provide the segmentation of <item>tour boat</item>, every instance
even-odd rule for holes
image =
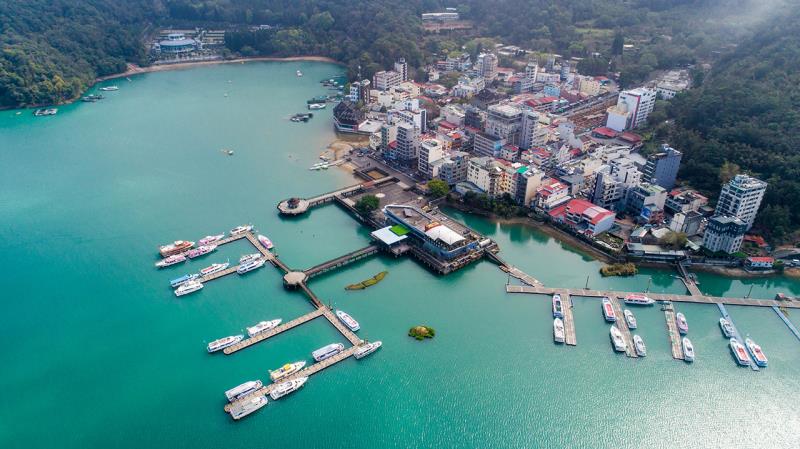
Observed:
[[[335,313],[342,323],[344,323],[350,330],[354,332],[359,330],[360,326],[358,322],[345,312],[338,309]]]
[[[260,380],[255,380],[253,381],[249,381],[235,387],[226,391],[225,394],[229,402],[234,402],[260,389],[263,385]]]
[[[646,346],[642,338],[638,335],[634,335],[633,337],[634,347],[637,355],[641,357],[645,357],[647,354]]]
[[[252,225],[241,225],[243,226],[238,226],[230,230],[230,235],[235,235],[243,233],[252,231],[253,227]]]
[[[187,274],[178,278],[176,278],[170,281],[171,288],[176,288],[188,282],[193,281],[199,278],[199,274]]]
[[[197,291],[202,289],[204,286],[199,280],[193,280],[180,285],[174,292],[177,297],[183,296]]]
[[[768,364],[768,360],[766,356],[759,345],[755,343],[752,339],[746,337],[745,344],[750,353],[753,357],[754,362],[761,367],[766,367]]]
[[[725,337],[728,338],[734,337],[735,331],[732,323],[728,320],[724,318],[719,318],[719,325]]]
[[[188,250],[193,247],[195,243],[190,241],[186,241],[178,240],[171,244],[166,245],[159,247],[159,251],[162,257],[166,257],[177,254],[180,254]]]
[[[344,350],[344,345],[340,343],[332,343],[312,352],[313,359],[320,362],[333,356],[339,353]]]
[[[255,259],[240,265],[237,269],[237,273],[241,275],[259,268],[263,266],[267,262],[263,259]]]
[[[602,303],[603,313],[606,321],[611,322],[616,322],[617,318],[613,307],[611,301],[608,297],[604,297]]]
[[[306,361],[297,361],[299,362],[290,363],[283,366],[277,370],[273,371],[270,371],[270,377],[273,382],[275,382],[281,379],[297,372],[301,370],[306,365]]]
[[[749,366],[751,362],[749,357],[745,348],[738,340],[734,338],[730,338],[729,342],[729,346],[734,357],[739,365],[744,366]]]
[[[113,86],[109,86],[100,88],[101,91],[115,91],[119,90],[118,86],[114,85]]]
[[[263,235],[259,234],[257,238],[260,243],[268,250],[271,250],[274,246],[270,239]]]
[[[242,264],[247,263],[247,262],[259,259],[264,256],[260,253],[252,253],[254,254],[249,254],[241,256],[238,263]]]
[[[626,323],[629,329],[636,329],[637,327],[637,322],[635,317],[632,311],[625,309],[623,313],[625,320]]]
[[[190,258],[195,258],[207,254],[211,253],[217,249],[217,245],[204,245],[197,247],[199,248],[192,249],[186,252],[186,256]]]
[[[554,319],[553,323],[554,341],[558,343],[564,343],[565,339],[565,335],[564,326],[562,319],[558,317]]]
[[[225,235],[224,233],[222,234],[214,235],[210,235],[203,238],[198,241],[199,246],[200,245],[209,245],[223,239]]]
[[[184,262],[187,260],[185,256],[181,254],[175,254],[177,255],[172,255],[165,258],[155,263],[156,268],[162,268],[170,266],[179,263]]]
[[[253,337],[258,334],[265,331],[270,330],[276,327],[281,323],[282,319],[277,319],[273,320],[267,321],[262,321],[253,326],[246,328],[248,333],[249,337]]]
[[[207,276],[224,270],[228,268],[230,264],[228,262],[224,263],[215,263],[207,267],[200,270],[200,274],[203,276]]]
[[[281,383],[275,386],[270,393],[270,397],[274,400],[278,399],[301,388],[305,384],[308,379],[307,375],[306,377],[301,377]]]
[[[374,352],[382,346],[382,341],[377,341],[373,342],[367,342],[360,345],[355,349],[354,355],[356,359],[360,359]]]
[[[233,345],[244,339],[243,335],[236,335],[234,336],[228,336],[214,341],[208,344],[207,349],[209,353],[212,353],[223,349]]]
[[[309,110],[318,110],[325,109],[327,105],[326,103],[311,103],[313,104],[308,104],[307,106]]]
[[[626,304],[639,305],[652,305],[656,302],[653,299],[643,294],[630,294],[624,297],[624,301]]]
[[[688,324],[685,317],[683,313],[679,312],[675,315],[675,317],[676,323],[680,334],[683,335],[687,334],[689,329]]]
[[[41,116],[47,116],[56,115],[59,109],[55,108],[48,108],[46,109],[39,109],[35,110],[34,115],[38,117]]]
[[[620,352],[625,352],[627,348],[627,345],[623,338],[621,331],[613,324],[610,328],[610,335],[613,346],[615,351]]]
[[[558,318],[563,318],[563,310],[561,296],[558,294],[554,294],[552,298],[552,305],[553,317]]]
[[[268,399],[264,396],[258,396],[244,401],[240,401],[233,404],[230,409],[230,414],[234,420],[238,420],[262,408],[268,404]]]
[[[693,362],[695,358],[695,352],[692,344],[688,337],[684,337],[682,340],[683,351],[684,355],[684,360],[688,362]]]

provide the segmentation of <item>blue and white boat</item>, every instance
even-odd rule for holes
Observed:
[[[199,278],[199,274],[193,273],[195,274],[187,274],[178,278],[171,280],[170,284],[172,288],[176,288],[188,282]]]
[[[552,309],[554,318],[563,318],[563,305],[561,297],[559,294],[554,294],[552,298]]]

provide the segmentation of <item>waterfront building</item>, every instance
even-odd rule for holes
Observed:
[[[333,118],[335,129],[340,132],[347,133],[357,133],[359,130],[359,126],[365,119],[364,112],[348,100],[344,100],[335,106],[333,112]]]
[[[537,208],[545,211],[549,211],[569,201],[571,197],[569,194],[569,188],[564,184],[558,180],[551,178],[543,180],[536,193],[534,201]]]
[[[696,211],[689,211],[685,212],[679,212],[674,214],[669,225],[669,229],[675,232],[679,232],[684,233],[688,236],[692,236],[698,234],[702,225],[703,215]]]
[[[482,132],[475,133],[473,148],[473,151],[476,155],[481,156],[495,157],[500,154],[501,149],[505,143],[505,140],[499,137]]]
[[[662,214],[667,194],[665,188],[652,184],[643,182],[628,189],[626,196],[625,211],[635,219],[635,220],[646,223],[657,220],[658,216]]]
[[[434,161],[438,161],[444,156],[442,143],[435,139],[423,139],[418,146],[417,170],[423,175],[430,179],[435,176],[432,165]]]
[[[597,169],[594,182],[594,187],[591,191],[590,199],[593,203],[605,208],[619,210],[621,201],[625,198],[628,189],[640,183],[641,173],[638,169],[633,160],[624,156],[617,156],[606,164]]]
[[[748,230],[752,227],[767,187],[767,183],[756,178],[743,174],[739,174],[722,187],[715,211],[715,215],[723,215],[736,217],[743,221],[747,226]]]
[[[200,43],[194,39],[188,38],[182,33],[169,33],[166,38],[159,41],[154,45],[155,52],[166,58],[177,58],[184,57],[200,49],[201,47]]]
[[[615,216],[613,212],[598,206],[584,199],[571,199],[559,207],[552,209],[549,214],[553,220],[567,225],[576,233],[594,237],[609,230],[614,226]]]
[[[644,180],[650,183],[658,185],[666,189],[671,189],[674,187],[681,161],[682,153],[663,143],[661,151],[650,155],[644,168]]]
[[[437,12],[435,13],[422,13],[421,17],[423,21],[428,22],[434,21],[439,22],[450,22],[459,20],[459,12]]]
[[[408,65],[405,58],[399,58],[394,64],[394,71],[400,75],[401,82],[405,82],[408,81]]]
[[[516,203],[523,205],[525,207],[533,207],[532,203],[540,186],[545,176],[544,172],[535,167],[527,166],[521,166],[515,173],[516,180],[515,181],[516,188],[513,196]]]
[[[387,225],[399,225],[409,231],[406,235],[410,235],[416,245],[426,253],[439,261],[449,262],[460,258],[479,248],[478,242],[467,229],[463,229],[463,234],[451,228],[457,224],[448,220],[448,225],[442,224],[441,219],[414,206],[406,205],[388,205],[383,208],[383,212],[387,219]]]
[[[389,71],[384,71],[376,72],[373,76],[373,85],[375,89],[382,91],[386,91],[393,87],[400,85],[404,80],[401,74],[393,70]]]
[[[356,81],[350,84],[349,92],[345,99],[349,100],[353,104],[359,103],[365,104],[369,103],[370,97],[370,80],[365,79],[361,81]]]
[[[433,167],[434,177],[438,178],[446,182],[451,186],[466,181],[467,177],[469,162],[469,154],[462,151],[452,151],[450,154],[437,161],[433,162]]]
[[[498,196],[501,192],[500,185],[500,179],[502,175],[502,171],[492,157],[483,156],[485,157],[474,157],[469,160],[467,176],[467,181],[473,184],[483,191],[487,196],[492,197]]]
[[[713,252],[722,252],[730,254],[738,252],[741,247],[745,232],[747,231],[747,224],[739,218],[728,216],[714,216],[708,221],[703,238],[703,246]]]

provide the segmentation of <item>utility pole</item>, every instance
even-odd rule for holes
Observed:
[[[645,291],[645,293],[649,293],[649,291],[652,279],[652,277],[651,275],[648,279],[648,282],[647,287]]]
[[[750,298],[752,293],[753,285],[751,284],[748,294],[745,297],[745,299],[749,299]]]
[[[587,275],[585,286],[585,288],[583,289],[588,290],[589,288],[589,275]]]

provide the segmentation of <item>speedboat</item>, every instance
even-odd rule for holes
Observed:
[[[162,257],[167,257],[173,255],[182,253],[193,247],[195,243],[190,241],[185,241],[179,240],[170,244],[159,247],[159,252]]]
[[[688,324],[685,317],[683,313],[679,312],[675,315],[675,317],[676,323],[680,334],[683,335],[687,334],[689,329]]]
[[[629,329],[636,329],[637,327],[637,322],[635,317],[632,311],[625,309],[623,313],[625,320],[626,323]]]
[[[176,254],[167,257],[155,263],[155,267],[162,268],[167,267],[179,263],[184,262],[188,259],[184,255],[180,254]]]
[[[641,357],[645,357],[647,354],[646,346],[642,338],[638,335],[634,335],[633,337],[634,347],[637,355]]]
[[[306,361],[299,361],[292,363],[286,364],[277,370],[273,371],[270,371],[270,377],[273,382],[275,382],[283,378],[295,373],[299,371],[306,366]]]
[[[171,288],[176,288],[190,281],[196,280],[200,275],[195,273],[193,274],[187,274],[178,278],[176,278],[170,281]]]
[[[729,338],[729,346],[734,357],[739,365],[744,366],[749,366],[751,362],[749,357],[745,348],[738,340],[734,338]]]
[[[224,263],[216,263],[209,266],[200,270],[200,274],[203,276],[207,276],[218,272],[227,269],[230,264],[228,262]]]
[[[208,245],[219,241],[223,239],[225,235],[224,233],[222,234],[214,235],[210,235],[203,238],[198,241],[199,246],[200,245]]]
[[[267,396],[260,396],[260,395],[250,399],[234,403],[229,411],[234,420],[238,420],[260,409],[268,404]]]
[[[270,393],[270,397],[274,400],[276,400],[282,397],[299,389],[307,382],[308,378],[306,375],[305,377],[301,377],[281,383],[275,386]]]
[[[345,312],[338,309],[335,313],[339,320],[347,326],[350,330],[354,332],[359,330],[360,326],[358,322]]]
[[[276,319],[274,320],[266,321],[262,321],[253,326],[246,328],[248,333],[249,337],[253,337],[260,333],[270,330],[276,327],[281,323],[282,319]]]
[[[692,344],[688,337],[684,337],[682,340],[683,351],[684,355],[684,360],[688,362],[693,362],[695,359],[695,352]]]
[[[312,352],[313,359],[320,362],[333,356],[339,353],[344,350],[344,345],[340,343],[332,343]]]
[[[635,294],[630,294],[624,297],[624,301],[626,304],[637,305],[652,305],[656,302],[653,299],[643,294],[633,293]]]
[[[118,86],[114,85],[113,86],[109,86],[103,87],[100,88],[101,91],[115,91],[119,90]]]
[[[719,318],[719,325],[722,331],[723,335],[727,338],[732,338],[735,334],[735,330],[733,324],[728,320],[724,318]]]
[[[766,356],[759,345],[755,343],[752,339],[746,337],[745,343],[756,364],[760,367],[766,367],[768,364],[768,360]]]
[[[185,283],[179,286],[174,292],[177,297],[183,296],[197,291],[202,289],[204,286],[201,281],[196,280],[192,280]]]
[[[237,273],[241,275],[259,268],[263,266],[267,262],[263,259],[259,258],[259,259],[252,260],[240,265],[237,269]]]
[[[259,259],[264,256],[260,253],[252,253],[254,254],[249,254],[241,256],[238,263],[242,264],[246,263],[250,261]]]
[[[374,352],[382,346],[382,341],[377,341],[373,342],[367,342],[360,345],[355,349],[354,355],[356,359],[360,359]]]
[[[268,250],[271,250],[274,246],[270,239],[263,235],[259,234],[257,237],[258,241]]]
[[[253,227],[252,225],[241,225],[243,226],[238,226],[230,230],[230,235],[235,235],[243,233],[252,231]]]
[[[254,381],[249,381],[235,387],[226,391],[225,394],[229,402],[234,402],[260,389],[263,385],[259,379]]]
[[[207,254],[211,253],[217,249],[217,245],[207,245],[199,246],[198,248],[192,249],[186,252],[186,254],[190,259],[198,257]]]
[[[327,105],[326,103],[311,103],[313,104],[308,104],[308,109],[311,110],[318,110],[325,109]]]
[[[554,294],[552,298],[552,309],[554,318],[563,318],[563,306],[560,294]]]
[[[561,318],[555,318],[553,322],[554,341],[558,343],[563,343],[565,340],[565,335],[564,326],[563,322]]]
[[[616,322],[617,318],[613,307],[609,298],[605,297],[602,302],[603,313],[606,321],[611,322]]]
[[[46,109],[39,109],[35,110],[34,115],[38,117],[39,116],[47,116],[56,115],[59,109],[55,108],[48,108]]]
[[[213,341],[207,345],[207,349],[209,353],[212,353],[221,350],[238,343],[244,339],[243,335],[236,335],[234,336],[229,336]]]
[[[613,346],[615,351],[620,352],[625,352],[627,348],[627,345],[623,338],[621,331],[613,324],[610,328],[610,335]]]

